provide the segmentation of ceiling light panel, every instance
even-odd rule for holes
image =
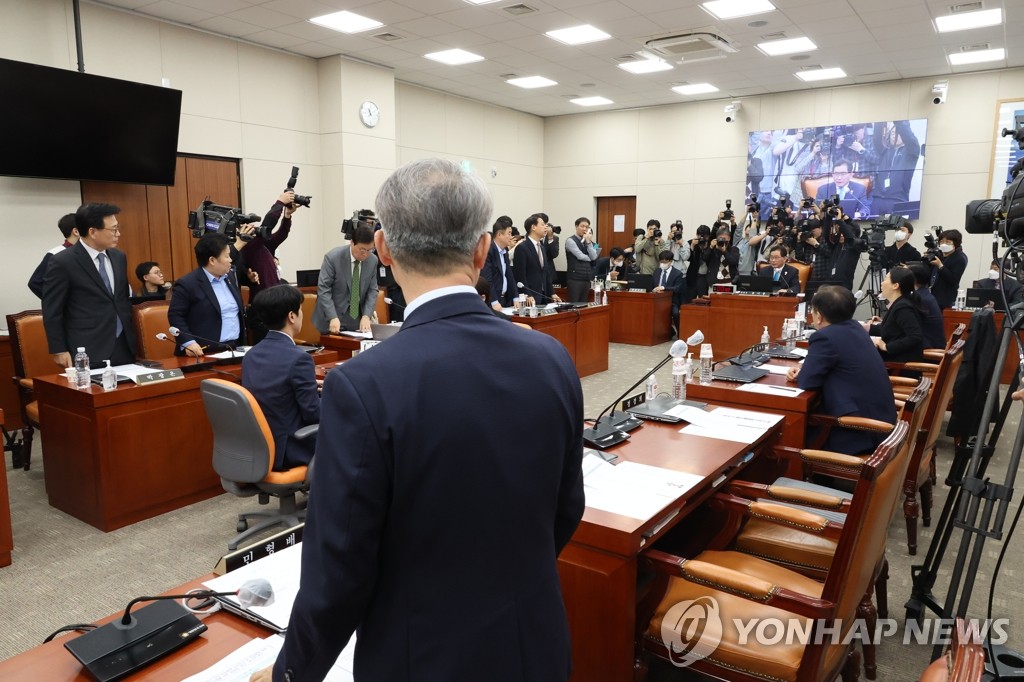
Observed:
[[[620,68],[635,74],[644,74],[670,70],[674,67],[664,60],[659,58],[646,58],[635,61],[617,64]]]
[[[582,25],[580,26],[548,31],[545,35],[560,42],[570,45],[576,45],[600,41],[611,38],[611,35],[604,32],[591,25]]]
[[[687,84],[673,87],[672,90],[678,93],[678,94],[690,96],[718,92],[718,88],[708,83],[698,83],[694,84]]]
[[[816,50],[817,48],[816,43],[805,37],[793,38],[759,43],[757,47],[760,51],[769,56],[778,56]]]
[[[777,8],[767,0],[714,0],[700,4],[702,8],[716,18],[724,20],[749,16],[773,11]]]
[[[936,32],[942,33],[958,31],[997,25],[1002,24],[1002,12],[1001,8],[987,10],[958,13],[935,18]]]
[[[998,49],[981,50],[953,53],[948,56],[949,63],[954,66],[973,64],[992,61],[999,61],[1005,59],[1005,48],[996,48]]]
[[[424,55],[425,58],[449,65],[461,65],[485,60],[482,56],[460,49],[451,49],[443,51],[431,53]]]
[[[577,105],[586,107],[613,104],[613,101],[604,97],[598,96],[594,96],[590,97],[584,97],[571,99],[570,102]]]
[[[520,77],[507,79],[505,83],[527,89],[532,89],[552,86],[557,84],[557,82],[542,76],[530,76],[526,77]]]
[[[334,13],[312,18],[310,22],[333,30],[349,34],[357,33],[381,27],[384,23],[347,11],[341,11]]]
[[[825,68],[802,71],[795,74],[797,77],[806,82],[810,82],[842,78],[846,77],[846,73],[840,68],[834,67],[832,68]]]

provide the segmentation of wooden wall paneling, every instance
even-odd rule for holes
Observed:
[[[134,277],[134,268],[140,262],[149,260],[150,246],[149,213],[146,186],[133,184],[89,182],[83,181],[82,186],[83,203],[93,202],[114,204],[121,208],[118,220],[121,230],[117,248],[126,253],[129,285],[134,289],[140,285]]]
[[[168,278],[177,279],[196,268],[193,247],[194,242],[188,229],[183,228],[179,230],[170,229],[169,234],[170,255],[169,264],[164,271]],[[174,225],[180,218],[187,226],[188,213],[196,208],[200,201],[190,204],[188,197],[186,174],[186,158],[179,156],[177,160],[175,185],[167,188],[167,201],[168,225]]]
[[[609,255],[612,247],[624,248],[634,244],[632,233],[636,225],[636,196],[621,196],[619,197],[597,197],[597,221],[596,228],[597,240],[602,246],[602,255]],[[614,215],[625,215],[625,232],[614,232]]]
[[[240,193],[238,179],[238,162],[232,161],[192,157],[185,157],[188,205],[192,211],[201,201],[207,198],[218,204],[235,207],[240,207]]]
[[[171,241],[170,234],[176,227],[184,231],[187,223],[187,216],[182,216],[178,221],[174,220],[175,216],[170,216],[168,210],[168,188],[161,186],[147,186],[148,218],[148,227],[150,243],[148,253],[148,258],[142,260],[157,261],[169,282],[171,278]],[[133,286],[141,288],[141,283],[136,277],[133,281]],[[130,276],[135,277],[133,271]]]

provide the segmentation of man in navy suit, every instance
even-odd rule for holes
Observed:
[[[355,680],[443,680],[447,682],[563,682],[571,672],[570,640],[556,560],[573,533],[584,511],[582,480],[582,392],[573,361],[555,339],[497,319],[473,289],[491,242],[486,226],[493,206],[485,183],[449,160],[424,159],[399,168],[383,183],[375,202],[383,227],[374,237],[381,261],[390,264],[410,303],[400,332],[326,375],[316,459],[304,533],[300,586],[272,680],[321,680],[356,629]],[[528,426],[513,437],[490,424],[495,408],[514,411]],[[494,363],[495,347],[527,362]],[[271,680],[270,668],[253,675],[253,680]]]
[[[815,198],[816,204],[838,195],[840,202],[852,201],[853,207],[849,212],[852,216],[856,211],[862,218],[871,214],[871,201],[867,196],[865,186],[857,182],[851,181],[852,173],[846,160],[837,160],[833,167],[832,181],[818,188]]]
[[[294,432],[307,425],[320,423],[320,400],[315,374],[315,365],[310,355],[296,346],[294,336],[301,330],[303,319],[302,306],[303,294],[293,286],[281,284],[259,292],[253,300],[252,310],[268,329],[267,335],[247,352],[242,362],[242,385],[251,392],[259,404],[273,434],[275,445],[274,470],[283,470],[309,463],[314,453],[314,444],[309,440],[298,440],[291,437]]]
[[[546,239],[547,226],[542,214],[534,214],[526,219],[524,226],[527,236],[516,248],[513,266],[513,270],[519,290],[535,300],[536,305],[544,305],[552,301],[561,302],[560,298],[553,294],[553,267],[549,267],[551,258],[551,250]]]
[[[509,260],[508,251],[511,241],[512,221],[503,215],[494,224],[492,228],[492,243],[481,274],[488,282],[490,286],[490,299],[489,304],[495,309],[511,307],[518,291],[512,266]]]
[[[760,277],[768,277],[772,279],[772,289],[773,293],[799,294],[801,290],[798,270],[787,263],[788,249],[782,245],[777,245],[770,248],[768,265],[759,266],[758,273]]]
[[[115,248],[119,239],[118,207],[107,204],[91,203],[80,206],[75,215],[76,228],[82,237],[77,243],[50,258],[44,278],[42,304],[43,320],[49,351],[55,363],[62,367],[71,367],[77,347],[84,347],[94,368],[109,358],[114,366],[134,362],[136,346],[129,301],[130,289],[127,274],[127,259],[123,252]]]
[[[820,413],[832,416],[855,416],[895,423],[896,415],[891,386],[883,361],[867,333],[860,324],[852,319],[857,302],[848,288],[828,284],[819,288],[812,301],[812,319],[818,330],[809,339],[808,353],[801,367],[790,369],[786,377],[804,389],[819,389],[821,394]],[[860,454],[872,452],[885,435],[833,427],[823,447],[827,450],[848,454]]]
[[[673,336],[678,336],[679,308],[683,301],[685,281],[681,271],[673,267],[674,255],[671,251],[666,250],[659,253],[659,267],[653,275],[654,286],[652,292],[672,291],[672,303],[670,309],[670,317]]]
[[[207,352],[216,353],[238,346],[245,338],[244,309],[230,255],[229,240],[221,234],[214,233],[205,235],[197,241],[194,250],[200,267],[175,281],[168,311],[169,324],[180,330],[175,351],[176,355],[201,356]]]

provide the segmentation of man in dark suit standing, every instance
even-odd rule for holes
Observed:
[[[527,218],[524,224],[527,237],[516,247],[513,268],[516,280],[521,292],[534,299],[537,305],[544,305],[552,301],[561,302],[560,298],[553,294],[553,268],[549,266],[551,255],[546,240],[547,226],[541,214],[534,214]]]
[[[42,303],[43,317],[49,350],[56,364],[62,367],[71,367],[77,347],[84,347],[90,358],[90,365],[97,366],[109,358],[114,366],[134,362],[136,345],[131,316],[126,255],[116,248],[120,233],[117,215],[121,209],[109,204],[91,203],[82,205],[75,214],[76,226],[81,238],[75,245],[53,255],[50,259],[44,280]]]
[[[896,414],[892,398],[892,389],[883,361],[867,333],[860,324],[852,319],[857,302],[849,289],[835,285],[827,285],[819,288],[812,301],[812,319],[818,330],[810,337],[807,355],[801,367],[790,369],[786,377],[804,389],[817,389],[821,391],[820,413],[836,417],[853,415],[895,424]],[[827,450],[847,454],[871,453],[884,438],[884,434],[833,427],[823,447]]]
[[[383,183],[375,202],[384,227],[374,236],[379,256],[389,264],[411,303],[400,332],[326,375],[320,429],[303,541],[301,580],[282,650],[273,668],[272,680],[321,680],[358,627],[353,674],[357,680],[444,680],[448,682],[551,682],[567,680],[572,666],[569,634],[556,560],[573,533],[584,511],[582,480],[582,392],[575,368],[566,350],[555,340],[497,319],[473,289],[491,244],[486,225],[493,206],[485,184],[449,160],[423,159],[398,169]],[[495,408],[515,411],[529,427],[512,437],[490,425]],[[494,363],[493,348],[530,362]],[[270,668],[253,675],[253,680],[271,680]],[[443,399],[423,393],[433,387],[443,390]]]
[[[820,204],[823,200],[838,196],[840,202],[851,202],[843,205],[851,207],[850,214],[858,213],[862,218],[871,214],[871,202],[866,193],[866,188],[861,184],[851,180],[852,174],[849,168],[849,163],[844,160],[838,160],[833,166],[832,181],[819,187],[816,193],[815,202]]]
[[[512,306],[518,291],[512,265],[509,260],[508,251],[511,241],[511,220],[506,224],[500,217],[492,227],[492,242],[481,274],[488,282],[490,286],[490,304],[492,308],[498,310]]]
[[[759,267],[758,274],[762,277],[768,277],[772,279],[772,293],[796,295],[800,293],[801,287],[798,270],[787,263],[788,249],[782,245],[775,245],[769,252],[769,263]]]
[[[374,227],[360,221],[353,230],[350,245],[334,248],[325,255],[319,274],[317,303],[313,315],[313,323],[322,334],[337,334],[342,331],[370,331],[371,320],[376,308],[378,296],[377,272],[378,258],[373,252]],[[354,280],[358,282],[357,289],[352,286]]]
[[[252,310],[268,329],[267,335],[247,352],[242,362],[242,385],[251,392],[259,404],[271,430],[275,444],[274,470],[283,470],[309,463],[315,453],[312,439],[300,440],[292,438],[292,434],[304,426],[320,422],[320,400],[315,374],[315,365],[310,355],[296,346],[294,336],[301,330],[303,318],[302,308],[303,294],[293,286],[281,284],[259,292],[253,300]]]
[[[195,357],[223,351],[241,344],[245,340],[244,309],[235,272],[232,267],[229,239],[218,233],[204,235],[196,243],[194,249],[199,267],[175,281],[167,318],[171,325],[179,329],[175,354]]]
[[[670,309],[670,320],[673,336],[678,338],[679,308],[683,301],[685,282],[682,272],[673,266],[675,255],[670,251],[666,250],[659,253],[659,269],[655,271],[653,278],[654,286],[652,292],[672,291],[672,303]]]

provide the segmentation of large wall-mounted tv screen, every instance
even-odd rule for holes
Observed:
[[[868,219],[887,214],[897,214],[912,218],[919,218],[927,123],[927,118],[759,131],[749,132],[748,149],[747,192],[757,195],[762,219],[766,219],[785,194],[795,207],[807,196],[817,202],[838,197],[845,213],[859,220]]]
[[[182,92],[177,90],[9,60],[0,59],[0,91],[8,94],[0,111],[0,129],[6,133],[0,160],[0,175],[173,185],[175,167]]]

